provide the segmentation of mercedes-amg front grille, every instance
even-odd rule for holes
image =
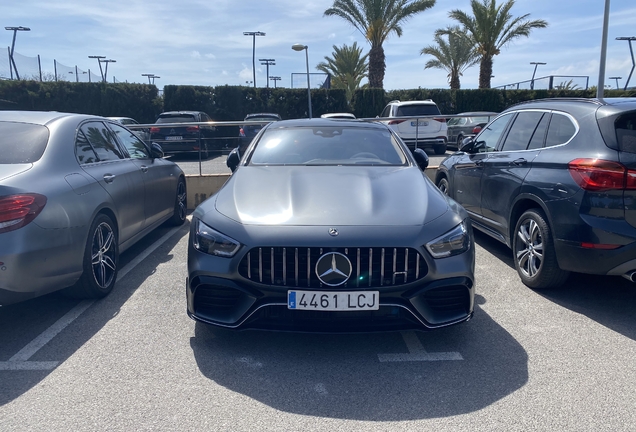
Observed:
[[[318,288],[323,287],[316,274],[315,270],[318,259],[327,252],[336,252],[346,255],[351,263],[351,275],[349,280],[340,287],[356,288],[404,285],[422,278],[427,274],[428,269],[426,263],[417,250],[410,248],[328,248],[286,247],[261,247],[251,249],[240,263],[239,272],[242,276],[254,282],[270,285],[296,287]]]

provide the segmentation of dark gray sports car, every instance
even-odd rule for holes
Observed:
[[[182,225],[186,216],[186,183],[182,170],[172,162],[164,159],[162,149],[157,145],[148,146],[136,135],[120,124],[102,117],[54,112],[0,111],[0,306],[66,288],[68,293],[80,297],[103,297],[113,289],[117,276],[119,254],[165,221]]]
[[[228,164],[234,172],[221,190],[198,207],[193,214],[188,251],[187,308],[192,319],[223,327],[302,331],[343,332],[437,328],[466,321],[472,316],[474,295],[474,247],[470,222],[464,209],[439,191],[423,172],[428,163],[428,157],[421,149],[412,154],[395,134],[383,124],[344,120],[312,119],[274,122],[265,127],[254,139],[240,161],[237,152],[230,153]]]

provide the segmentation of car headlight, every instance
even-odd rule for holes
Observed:
[[[466,220],[465,220],[451,230],[439,237],[426,244],[426,248],[434,258],[445,258],[463,253],[469,250],[471,242],[469,231]]]
[[[196,220],[195,233],[193,243],[194,248],[204,253],[225,257],[231,257],[235,255],[241,245],[239,242],[213,229],[198,219]]]

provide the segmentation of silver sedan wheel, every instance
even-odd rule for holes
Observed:
[[[101,222],[94,232],[92,243],[91,261],[93,276],[96,284],[102,289],[107,289],[111,284],[116,273],[116,251],[115,236],[112,227],[105,222]]]
[[[185,220],[187,213],[187,199],[186,186],[185,182],[179,182],[178,186],[177,195],[177,204],[179,217],[181,220]]]

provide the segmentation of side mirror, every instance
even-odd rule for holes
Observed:
[[[240,162],[240,158],[238,150],[238,148],[234,148],[227,157],[226,164],[231,170],[233,172],[236,170]]]
[[[164,157],[164,153],[161,146],[157,143],[153,142],[150,147],[150,151],[152,159],[153,158],[162,158]]]
[[[474,146],[475,142],[473,137],[468,137],[463,140],[459,148],[459,151],[467,153],[471,153],[474,152]]]
[[[418,148],[414,150],[413,154],[416,161],[421,170],[423,171],[428,167],[429,163],[429,158],[425,151],[420,148]]]

